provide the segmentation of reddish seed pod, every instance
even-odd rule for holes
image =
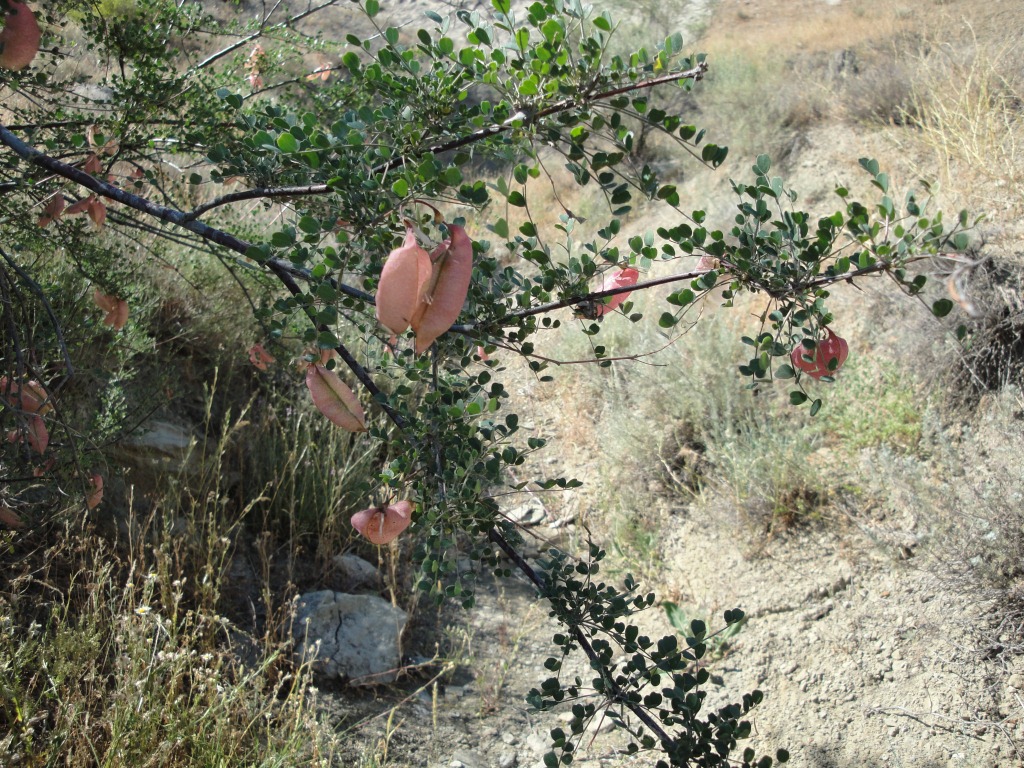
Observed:
[[[44,228],[61,217],[64,211],[66,203],[64,196],[59,192],[52,196],[43,209],[43,213],[39,218],[37,223],[40,228]]]
[[[104,479],[102,475],[98,474],[93,474],[90,479],[90,487],[87,493],[86,504],[89,510],[93,509],[101,503],[103,497]]]
[[[393,540],[410,525],[413,508],[412,501],[404,500],[385,507],[377,507],[365,509],[354,514],[351,519],[351,523],[355,529],[372,543],[378,545],[386,544]]]
[[[53,406],[45,389],[38,381],[32,380],[22,383],[8,381],[7,376],[1,376],[0,381],[0,396],[4,397],[15,408],[30,414],[44,415],[52,410]]]
[[[97,287],[94,291],[93,299],[95,304],[106,313],[103,322],[106,325],[113,327],[115,331],[120,331],[126,323],[129,315],[129,307],[126,301],[122,299],[104,294]]]
[[[53,409],[48,394],[38,381],[33,380],[23,384],[12,382],[6,377],[0,377],[0,395],[14,408],[20,411],[19,417],[20,427],[7,433],[8,442],[14,442],[21,438],[37,453],[44,454],[49,442],[49,435],[42,415]]]
[[[25,425],[25,438],[30,447],[37,453],[44,454],[49,442],[49,436],[43,419],[39,415],[33,414],[28,416]]]
[[[424,300],[433,269],[429,254],[418,244],[411,223],[406,223],[407,232],[404,244],[389,254],[382,270],[375,301],[377,320],[397,336],[406,331]]]
[[[256,368],[261,371],[267,371],[270,365],[277,361],[271,354],[267,352],[261,344],[254,344],[248,351],[248,358],[250,363]]]
[[[35,17],[31,10],[23,3],[16,0],[8,0],[9,12],[3,17],[4,26],[0,33],[0,67],[16,71],[29,65],[38,51],[41,37],[41,32]]]
[[[801,344],[794,348],[791,354],[792,366],[819,381],[823,376],[833,376],[840,369],[847,359],[849,351],[847,342],[836,334],[830,329],[826,327],[827,337],[817,343],[813,353]]]
[[[0,523],[10,529],[15,530],[23,529],[25,525],[21,518],[9,507],[0,503]]]
[[[312,364],[307,366],[305,381],[316,408],[334,424],[350,432],[359,432],[366,431],[365,415],[357,397],[335,372],[327,369],[322,364]]]
[[[603,291],[632,286],[637,283],[639,276],[639,271],[631,266],[605,274],[600,290]],[[597,306],[598,316],[602,316],[615,310],[627,300],[631,292],[624,292],[607,297],[604,303]]]
[[[416,338],[416,353],[421,354],[429,348],[432,343],[455,323],[465,302],[472,274],[473,262],[473,243],[463,227],[449,224],[450,243],[433,266],[434,273],[421,312],[413,316],[412,325]]]

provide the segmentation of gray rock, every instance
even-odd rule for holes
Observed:
[[[544,521],[547,515],[545,510],[539,502],[532,500],[528,500],[523,503],[503,509],[504,515],[512,522],[525,527],[538,525]]]
[[[500,754],[498,758],[498,768],[515,768],[518,762],[517,754],[513,751],[508,751]]]
[[[345,582],[349,589],[356,589],[375,585],[378,580],[378,571],[371,563],[353,554],[343,554],[332,557],[332,563]]]
[[[297,599],[293,636],[296,644],[296,653],[307,658],[315,656],[315,667],[330,677],[348,679],[354,686],[394,682],[400,663],[400,636],[408,618],[407,614],[376,595],[353,595],[325,590],[304,594]]]
[[[550,741],[536,733],[532,733],[527,737],[526,744],[535,754],[541,755],[549,751],[550,747]]]
[[[449,763],[449,768],[484,768],[484,761],[477,753],[466,750],[457,750]]]
[[[133,436],[124,441],[125,445],[141,453],[148,454],[152,461],[158,461],[162,459],[181,461],[187,457],[196,438],[192,430],[184,426],[170,422],[155,420],[146,425],[145,431],[138,435]]]

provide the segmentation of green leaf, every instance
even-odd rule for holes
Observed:
[[[687,288],[673,293],[668,296],[666,300],[669,303],[676,306],[687,306],[695,300],[696,295],[693,290]]]
[[[794,390],[789,393],[789,399],[791,404],[796,406],[804,403],[809,399],[807,395],[802,392],[798,390]]]
[[[380,7],[378,0],[366,0],[365,6],[365,10],[368,16],[371,18],[375,17],[379,12]]]
[[[554,18],[550,18],[541,26],[541,31],[545,38],[550,43],[554,43],[559,40],[564,36],[564,29],[562,23]]]
[[[277,138],[276,145],[282,152],[291,153],[298,151],[298,142],[292,134],[288,133],[283,133]]]
[[[331,332],[326,330],[320,332],[317,337],[317,346],[321,349],[333,349],[339,346],[340,342],[336,336]]]
[[[860,158],[859,165],[875,177],[879,172],[879,165],[876,160],[868,158]]]
[[[245,252],[245,256],[256,261],[264,261],[270,257],[270,253],[266,246],[260,245],[250,245]]]
[[[403,198],[407,196],[409,192],[409,189],[407,181],[403,179],[399,179],[394,182],[391,187],[392,192],[398,197]]]
[[[670,328],[676,325],[678,321],[676,317],[672,313],[664,312],[659,319],[659,326],[663,328]]]
[[[498,12],[506,15],[510,13],[511,9],[511,0],[492,0],[492,5]]]
[[[940,318],[947,316],[952,311],[954,304],[950,299],[943,298],[934,302],[932,306],[932,311],[935,317]]]
[[[518,89],[520,95],[528,96],[537,95],[539,92],[539,81],[536,75],[532,75],[520,83]]]

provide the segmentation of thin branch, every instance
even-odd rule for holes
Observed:
[[[540,360],[556,366],[599,363],[623,361],[642,362],[653,367],[664,367],[668,364],[648,362],[642,358],[652,357],[667,349],[681,339],[683,334],[680,334],[656,349],[631,355],[627,355],[612,357],[599,357],[571,360],[561,360],[547,357],[534,353],[525,353],[521,350],[516,349],[512,346],[498,342],[493,342],[496,346],[506,349],[520,355]]]
[[[363,367],[340,341],[334,349],[360,382],[367,390],[393,423],[403,432],[408,432],[409,425],[404,417],[389,404],[386,397]],[[268,267],[292,295],[299,296],[303,293],[290,272],[283,264],[267,262]],[[307,314],[318,330],[323,330],[322,326],[316,321],[315,310],[307,308]]]
[[[873,265],[845,273],[821,277],[793,287],[801,290],[815,288],[839,282],[846,281],[851,283],[854,278],[864,275],[887,271],[893,268],[892,262],[886,261],[880,261]],[[780,298],[790,294],[792,289],[782,290],[770,290],[765,288],[765,293],[774,298]],[[907,264],[926,259],[930,257],[923,255],[903,258],[900,263]]]
[[[502,323],[549,312],[558,309],[625,293],[629,293],[661,285],[689,279],[694,279],[704,274],[708,270],[697,270],[644,281],[629,286],[597,291],[580,296],[576,296],[526,309],[509,313],[502,318]],[[451,327],[451,331],[461,333],[469,333],[480,328],[484,324],[470,323]]]
[[[629,700],[611,677],[606,674],[606,669],[583,630],[577,626],[572,626],[571,631],[575,639],[589,659],[593,668],[604,674],[610,700],[618,702],[629,709],[664,744],[671,743],[672,739],[643,707]],[[541,578],[497,528],[492,527],[488,532],[488,539],[502,550],[516,566],[534,585],[542,594],[546,586]]]
[[[596,94],[562,100],[532,115],[522,112],[517,113],[500,124],[495,124],[458,138],[429,147],[419,154],[441,154],[469,145],[505,132],[526,123],[534,123],[538,120],[566,111],[580,108],[590,101],[599,101],[622,94],[686,79],[701,80],[707,70],[707,62],[701,62],[698,66],[685,71],[643,81]],[[184,220],[191,221],[215,208],[236,202],[253,199],[325,195],[333,190],[326,184],[287,187],[267,187],[241,191],[228,194],[196,207],[184,215]],[[371,169],[368,175],[373,176],[385,174],[402,166],[409,158],[403,156],[396,158]]]
[[[306,10],[275,25],[268,27],[261,26],[257,31],[212,54],[194,67],[193,72],[206,68],[225,56],[230,54],[252,41],[272,31],[285,28],[327,7],[337,4],[338,0],[327,0],[320,5],[311,7]],[[263,21],[264,25],[280,3],[279,1]]]
[[[42,288],[16,262],[10,258],[4,249],[0,248],[0,255],[27,285],[32,293],[37,296],[44,308],[53,326],[64,362],[68,380],[74,375],[74,369],[60,323]]]
[[[181,227],[208,241],[245,256],[253,244],[227,232],[198,221],[188,220],[182,211],[160,205],[101,180],[77,168],[49,156],[22,141],[4,126],[0,124],[0,142],[8,146],[24,160],[55,173],[76,183],[95,193],[123,204],[158,219]],[[266,260],[265,265],[276,273],[280,271],[309,280],[309,274],[280,259]],[[372,303],[372,298],[364,292],[341,283],[336,283],[335,287],[345,295]]]

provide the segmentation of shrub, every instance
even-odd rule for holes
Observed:
[[[545,667],[550,674],[528,697],[536,710],[571,707],[570,733],[556,727],[545,764],[570,763],[588,720],[606,715],[628,734],[627,752],[660,750],[659,765],[720,764],[751,733],[747,715],[763,698],[757,690],[704,714],[706,635],[643,637],[634,616],[657,602],[632,576],[603,581],[604,548],[592,541],[581,558],[553,548],[536,564],[523,558],[517,528],[499,515],[492,487],[573,490],[579,482],[563,477],[507,478],[546,442],[525,434],[500,376],[502,355],[519,355],[543,382],[554,364],[535,351],[535,334],[564,324],[556,310],[572,307],[581,332],[591,342],[590,363],[603,369],[613,364],[598,320],[620,311],[633,324],[643,319],[625,295],[653,288],[651,280],[610,287],[609,270],[649,271],[656,261],[675,266],[657,321],[659,332],[676,333],[698,315],[702,296],[716,291],[727,308],[754,294],[761,307],[739,344],[744,358],[731,373],[769,402],[776,380],[787,383],[789,403],[818,413],[830,375],[811,385],[791,363],[794,348],[811,349],[832,332],[831,289],[878,275],[910,295],[920,294],[926,279],[907,270],[923,254],[964,249],[966,213],[949,226],[914,195],[891,196],[889,177],[869,158],[860,160],[879,196],[868,207],[840,187],[841,210],[815,221],[762,153],[734,188],[737,202],[729,232],[714,229],[703,210],[682,211],[679,190],[649,165],[632,161],[638,136],[626,121],[639,117],[709,169],[721,167],[729,150],[657,102],[649,89],[670,84],[691,88],[709,69],[703,56],[682,57],[680,36],[617,57],[608,50],[613,19],[555,0],[514,9],[510,0],[492,0],[490,15],[458,10],[453,21],[428,10],[432,26],[414,31],[381,25],[378,0],[361,3],[371,35],[350,34],[337,45],[337,77],[293,78],[279,61],[309,48],[295,28],[305,11],[275,24],[260,18],[248,37],[217,28],[193,6],[138,0],[151,24],[109,26],[92,5],[81,6],[80,25],[106,63],[112,98],[92,111],[62,99],[72,88],[45,50],[32,77],[4,73],[4,87],[43,94],[9,106],[21,127],[0,127],[12,193],[0,196],[0,214],[14,243],[0,251],[34,308],[52,306],[24,267],[59,244],[74,255],[74,270],[104,285],[98,296],[115,339],[144,339],[123,317],[154,292],[132,291],[118,239],[145,233],[143,244],[169,243],[212,255],[225,264],[247,298],[252,287],[264,288],[252,303],[262,339],[297,350],[315,408],[340,428],[367,433],[376,472],[353,468],[354,492],[371,495],[372,507],[408,500],[419,592],[473,606],[476,563],[507,576],[513,566],[526,576],[561,627]],[[207,440],[217,459],[179,494],[189,536],[172,552],[202,575],[195,600],[209,612],[216,605],[231,535],[262,500],[246,492],[229,515],[223,455],[245,426],[205,404]],[[762,424],[749,398],[724,397],[719,452],[770,504],[770,515],[806,514],[803,450]],[[608,208],[584,235],[568,211],[542,232],[532,211],[528,180],[542,177],[540,146],[559,154],[575,185],[598,190]],[[20,341],[4,352],[8,379],[28,390],[34,370],[52,371],[45,384],[63,386],[60,342],[32,351]],[[7,397],[2,414],[30,468],[45,475],[40,414]],[[635,197],[669,207],[674,221],[654,232],[626,234],[624,227]],[[386,260],[405,236],[431,254],[394,281],[380,279]],[[75,200],[51,229],[27,220],[24,212],[61,193]],[[198,62],[175,47],[209,24],[223,46]],[[285,484],[310,482],[315,501],[348,504],[317,472],[284,475]],[[481,180],[467,175],[474,153],[513,163],[510,174]],[[595,676],[587,680],[559,675],[566,655],[582,652]],[[93,508],[98,482],[71,462],[86,508]],[[350,437],[334,445],[321,439],[324,461],[343,461],[355,449]],[[254,205],[273,212],[244,224],[226,211]],[[383,329],[376,320],[376,301],[395,309],[396,328]],[[752,89],[751,61],[736,62],[738,92]],[[465,232],[466,212],[477,212],[490,234]],[[279,513],[305,526],[288,490]],[[172,590],[161,605],[175,620],[178,603]],[[445,317],[425,340],[424,324],[443,310]],[[939,300],[932,311],[944,316],[952,302]],[[696,270],[677,265],[692,256],[701,259]],[[752,465],[750,456],[766,446],[771,453]],[[741,765],[755,764],[754,750],[745,749]],[[70,47],[55,31],[57,52]],[[164,318],[181,315],[164,302]],[[407,318],[416,336],[401,333]]]

